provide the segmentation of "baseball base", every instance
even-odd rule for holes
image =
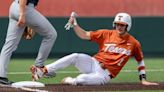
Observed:
[[[19,81],[21,82],[16,82],[11,85],[11,86],[16,87],[45,87],[45,84],[41,83],[42,82],[30,81]]]

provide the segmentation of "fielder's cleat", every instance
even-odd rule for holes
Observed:
[[[47,71],[45,67],[41,68],[34,65],[32,65],[30,69],[30,70],[32,74],[32,80],[35,81],[42,77],[44,77],[44,75]]]
[[[13,82],[8,80],[8,78],[2,77],[0,77],[0,84],[9,85],[11,85],[13,83],[15,82]]]
[[[73,78],[71,77],[65,77],[61,82],[61,84],[66,84],[73,85],[73,80],[72,82]]]

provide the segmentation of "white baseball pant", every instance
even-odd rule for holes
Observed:
[[[55,62],[48,65],[46,65],[46,67],[48,71],[49,74],[53,74],[54,73],[59,69],[61,69],[67,67],[71,65],[73,65],[82,73],[77,76],[77,77],[72,79],[72,85],[101,85],[108,83],[110,79],[111,79],[109,75],[110,75],[110,72],[107,70],[102,69],[98,61],[94,58],[90,56],[85,54],[73,53],[73,54],[66,56],[56,61]]]

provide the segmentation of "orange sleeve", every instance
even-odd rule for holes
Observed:
[[[99,29],[101,30],[91,31],[90,30],[90,35],[91,41],[94,41],[98,43],[102,42],[107,35],[109,36],[111,33],[111,31],[104,29]]]
[[[104,38],[103,37],[103,31],[101,30],[97,30],[95,31],[91,31],[90,34],[91,41],[100,42],[100,39]]]
[[[143,60],[143,55],[141,47],[141,45],[137,40],[134,50],[134,55],[136,60],[139,61]]]

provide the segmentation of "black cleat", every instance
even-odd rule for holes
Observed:
[[[0,84],[9,85],[11,85],[13,83],[15,82],[13,82],[8,80],[8,78],[2,77],[0,77]]]

